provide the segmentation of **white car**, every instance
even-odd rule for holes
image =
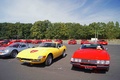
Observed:
[[[18,53],[19,52],[25,49],[30,48],[29,44],[28,43],[16,42],[14,43],[11,44],[11,45],[4,47],[0,47],[0,57],[9,57],[7,56],[14,58],[15,58]]]

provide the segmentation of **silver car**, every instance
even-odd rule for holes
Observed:
[[[15,42],[16,43],[12,43],[11,45],[4,47],[0,47],[0,57],[5,57],[9,56],[10,57],[15,58],[18,53],[19,52],[25,49],[30,48],[29,44],[27,43]]]

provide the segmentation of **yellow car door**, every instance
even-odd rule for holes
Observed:
[[[57,45],[58,53],[56,53],[57,55],[57,57],[61,55],[62,55],[62,54],[64,50],[63,44],[62,46],[59,42]]]

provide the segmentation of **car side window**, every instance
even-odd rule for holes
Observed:
[[[58,44],[57,47],[59,48],[63,45],[60,44]]]
[[[17,48],[21,45],[18,44],[16,44],[11,47],[13,47]]]
[[[54,43],[50,45],[52,46],[50,47],[56,47],[56,44]]]
[[[26,45],[24,44],[22,44],[21,47],[26,47]]]

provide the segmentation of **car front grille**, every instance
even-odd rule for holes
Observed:
[[[26,60],[31,61],[32,59],[21,58],[21,60]]]
[[[81,65],[92,66],[98,66],[95,64],[89,64],[85,63],[87,64],[81,63]]]
[[[87,63],[94,64],[98,61],[94,60],[89,60],[83,59],[82,58],[81,63]]]

